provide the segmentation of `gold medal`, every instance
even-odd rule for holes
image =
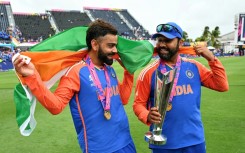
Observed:
[[[107,120],[110,120],[111,116],[110,111],[104,111],[104,115]]]
[[[167,106],[167,111],[170,111],[172,108],[172,103],[168,103]]]

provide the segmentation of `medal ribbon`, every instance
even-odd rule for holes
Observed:
[[[96,72],[95,67],[91,60],[91,59],[88,55],[85,57],[85,61],[87,65],[93,80],[94,85],[95,83],[96,90],[99,100],[100,100],[103,107],[104,111],[109,111],[110,109],[110,94],[111,90],[110,86],[111,88],[110,80],[108,72],[108,70],[105,65],[104,65],[103,69],[104,68],[106,80],[106,93],[103,92],[103,89],[101,85],[100,81]]]
[[[173,85],[169,100],[169,102],[172,102],[173,97],[175,92],[175,88],[177,84],[180,70],[181,63],[181,59],[180,55],[178,55],[176,64],[174,68],[172,69],[176,68],[177,70],[176,69],[176,74],[175,76]],[[162,60],[160,60],[160,63],[159,68],[161,72],[162,73],[168,72],[167,71],[167,70],[165,62]]]

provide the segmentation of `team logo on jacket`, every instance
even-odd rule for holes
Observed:
[[[194,73],[192,71],[188,70],[186,72],[186,76],[191,79],[194,77]]]
[[[95,86],[91,75],[89,75],[89,81],[92,83],[89,85],[94,86]]]
[[[111,72],[112,77],[115,78],[116,77],[115,73]]]

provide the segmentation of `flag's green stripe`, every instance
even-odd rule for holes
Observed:
[[[18,126],[20,127],[23,123],[30,115],[30,111],[31,103],[27,97],[25,91],[20,83],[17,85],[16,86],[14,92],[14,100],[16,107],[16,118]]]
[[[130,40],[120,37],[118,37],[118,44],[117,46],[120,57],[122,59],[123,63],[128,71],[132,73],[133,73],[138,69],[148,64],[152,57],[153,51],[153,45],[148,41],[136,41]]]
[[[30,50],[33,52],[47,51],[54,50],[66,50],[77,51],[82,48],[86,47],[86,32],[88,28],[89,27],[74,27],[76,28],[69,29],[59,33],[47,39],[46,39],[40,43],[31,47]]]

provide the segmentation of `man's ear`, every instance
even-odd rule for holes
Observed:
[[[179,42],[179,47],[182,47],[184,42],[183,39],[180,39]]]
[[[93,50],[97,51],[99,47],[99,45],[97,41],[98,40],[93,39],[91,40],[91,44],[92,50]]]

